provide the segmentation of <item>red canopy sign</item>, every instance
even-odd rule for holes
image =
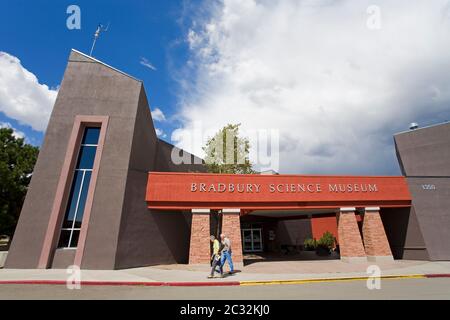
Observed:
[[[360,207],[367,206],[394,207],[411,205],[411,198],[406,181],[404,177],[325,176],[275,175],[238,175],[183,173],[156,173],[149,173],[146,199],[149,208],[158,209],[188,209],[201,208],[220,209],[224,208],[257,209],[288,209],[311,208],[338,208],[344,206]]]

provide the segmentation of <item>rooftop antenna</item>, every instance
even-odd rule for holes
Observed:
[[[110,24],[108,22],[108,26],[106,28],[101,24],[99,24],[96,31],[94,35],[94,39],[92,47],[90,53],[91,58],[96,44],[96,43],[102,32],[107,32],[109,29]]]

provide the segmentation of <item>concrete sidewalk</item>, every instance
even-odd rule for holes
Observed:
[[[206,279],[210,269],[208,265],[175,265],[157,266],[113,271],[81,270],[81,283],[89,284],[122,285],[231,285],[267,283],[285,283],[316,279],[321,281],[351,278],[365,278],[370,275],[367,271],[367,267],[374,264],[368,263],[350,264],[337,260],[333,261],[283,261],[257,262],[238,269],[237,273],[224,278]],[[399,260],[394,262],[377,264],[381,270],[381,276],[386,277],[396,276],[405,277],[432,275],[439,275],[446,276],[450,275],[450,262],[435,262]],[[64,284],[70,275],[66,270],[25,270],[4,269],[0,271],[0,284],[15,283],[43,283]]]

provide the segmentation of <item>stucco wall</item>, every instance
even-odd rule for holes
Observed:
[[[141,82],[85,55],[72,51],[49,123],[30,186],[6,263],[8,268],[36,268],[41,253],[59,178],[68,146],[69,139],[76,115],[88,115],[109,116],[108,126],[95,191],[81,267],[85,269],[112,269],[141,266],[152,264],[182,262],[187,260],[189,236],[189,217],[181,212],[163,214],[149,211],[145,201],[145,194],[148,172],[160,169],[167,171],[203,171],[202,165],[189,170],[190,165],[176,166],[170,162],[171,145],[159,140],[156,135],[145,91]],[[73,264],[72,255],[58,251],[54,261],[52,256],[49,265],[60,268]]]
[[[429,257],[416,215],[413,208],[383,208],[380,213],[385,230],[394,259],[421,260],[428,260]]]
[[[423,236],[424,242],[431,260],[450,260],[450,247],[448,239],[450,232],[450,123],[443,124],[402,133],[395,136],[395,142],[397,153],[402,170],[408,181],[409,188],[412,195],[414,211],[418,224],[418,228],[412,229]]]

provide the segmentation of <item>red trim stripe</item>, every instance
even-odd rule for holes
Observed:
[[[428,278],[450,278],[450,274],[426,274],[425,277]]]
[[[153,286],[161,286],[182,287],[203,286],[201,287],[212,286],[239,286],[240,282],[236,281],[212,282],[137,282],[115,281],[81,281],[80,284],[82,286]],[[0,281],[0,285],[65,285],[68,283],[63,280],[8,280],[4,281]]]

